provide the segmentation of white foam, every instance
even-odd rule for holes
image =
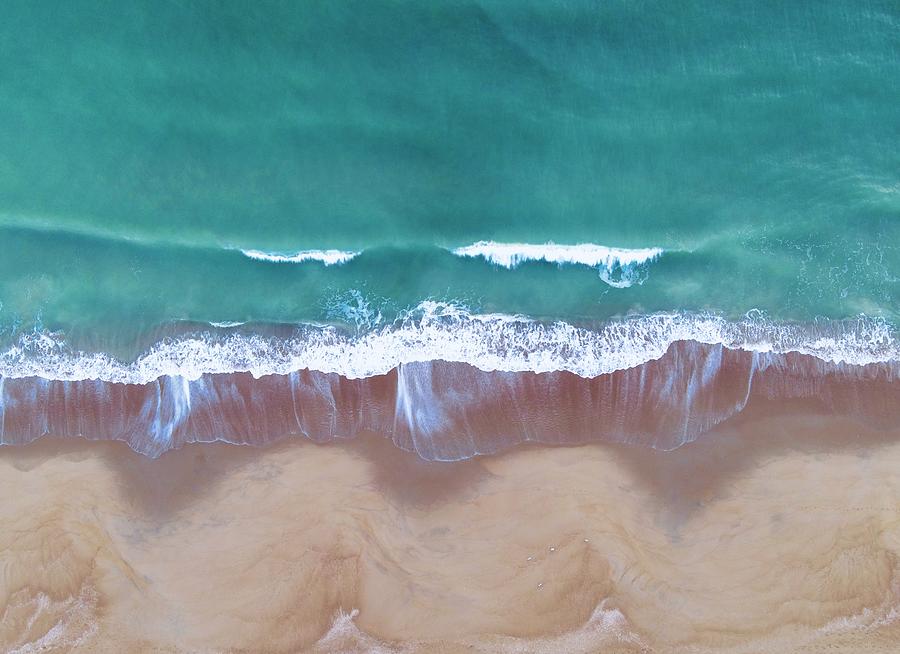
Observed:
[[[471,245],[452,249],[454,255],[462,257],[481,257],[492,263],[511,269],[527,261],[543,261],[563,265],[581,265],[597,268],[602,280],[611,286],[624,288],[643,281],[640,275],[643,266],[659,258],[665,252],[659,247],[633,249],[609,247],[590,243],[571,245],[562,245],[549,242],[544,244],[502,243],[491,241],[480,241]],[[278,263],[300,263],[317,260],[327,266],[345,264],[362,252],[331,249],[323,250],[304,250],[292,253],[270,252],[253,249],[240,249],[241,253],[254,260]]]
[[[97,379],[111,382],[145,384],[165,375],[194,380],[205,374],[248,372],[257,377],[309,369],[357,379],[383,374],[403,363],[439,360],[467,363],[485,371],[532,372],[568,371],[587,378],[639,365],[660,358],[673,342],[688,340],[757,352],[808,354],[829,363],[858,365],[900,361],[900,345],[889,323],[864,317],[849,321],[818,321],[814,323],[779,323],[756,316],[733,322],[718,316],[677,313],[658,313],[609,322],[593,330],[561,322],[543,323],[520,316],[497,314],[474,314],[451,304],[425,301],[396,322],[355,335],[334,327],[304,325],[289,339],[250,334],[202,332],[159,342],[132,362],[123,362],[101,352],[72,351],[59,336],[43,332],[28,334],[0,354],[0,375],[8,377],[39,377],[63,380]]]
[[[348,613],[339,609],[333,619],[332,625],[326,634],[314,644],[312,651],[317,652],[341,652],[347,654],[353,654],[357,652],[368,654],[398,654],[404,650],[399,649],[377,640],[373,637],[359,629],[354,620],[360,612],[355,608]]]
[[[590,243],[571,245],[561,245],[550,242],[543,244],[509,243],[500,243],[492,241],[480,241],[471,245],[452,249],[453,254],[463,257],[481,257],[492,263],[511,269],[527,261],[541,261],[563,265],[581,265],[599,268],[602,280],[612,286],[622,288],[643,281],[634,274],[638,268],[659,258],[665,252],[659,247],[635,249],[616,248]]]
[[[900,593],[900,578],[895,574],[890,587],[882,603],[878,606],[871,608],[866,607],[860,612],[854,615],[837,617],[818,629],[818,633],[826,635],[857,631],[871,632],[893,624],[900,619],[900,606],[897,602],[897,598]]]
[[[281,263],[300,263],[310,261],[320,262],[327,266],[344,264],[359,255],[360,251],[347,251],[331,249],[325,250],[304,250],[293,253],[272,253],[259,250],[247,249],[241,249],[242,254],[254,260]]]
[[[491,651],[507,654],[554,654],[558,652],[585,654],[610,650],[618,646],[627,645],[630,651],[649,651],[649,648],[640,636],[635,632],[622,612],[615,608],[607,608],[608,601],[604,598],[585,624],[575,630],[552,636],[537,638],[526,638],[506,636],[497,636],[479,639],[470,639],[469,643],[474,646],[478,646],[480,640],[487,640],[491,647]]]
[[[99,626],[93,618],[97,601],[96,593],[89,589],[83,588],[78,596],[56,601],[40,591],[27,602],[34,607],[22,633],[31,634],[32,628],[39,618],[52,620],[52,626],[37,638],[23,643],[17,647],[9,650],[9,654],[34,654],[51,651],[74,651],[96,635]]]
[[[626,645],[630,651],[650,651],[642,638],[635,632],[622,612],[614,607],[608,607],[608,602],[605,598],[583,625],[571,631],[552,636],[532,638],[487,634],[459,639],[458,644],[476,652],[495,652],[503,654],[555,654],[559,652],[568,652],[574,654],[588,654]],[[355,621],[359,613],[356,609],[348,613],[340,611],[335,615],[331,628],[311,649],[315,652],[335,652],[378,654],[402,654],[431,649],[437,644],[446,645],[446,641],[411,641],[389,644],[381,641],[359,628]]]

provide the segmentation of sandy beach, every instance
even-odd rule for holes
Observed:
[[[900,431],[871,431],[851,421],[798,412],[783,404],[728,422],[695,443],[667,453],[627,446],[521,447],[501,455],[454,463],[425,463],[375,435],[335,446],[295,440],[266,448],[212,444],[191,445],[152,461],[119,443],[47,440],[0,450],[0,480],[7,493],[0,509],[2,552],[0,647],[9,652],[365,652],[678,652],[895,651],[900,645]]]

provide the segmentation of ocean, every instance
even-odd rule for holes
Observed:
[[[428,458],[465,458],[523,441],[578,441],[614,438],[674,448],[739,411],[759,375],[782,376],[766,392],[818,397],[831,382],[860,398],[862,378],[897,393],[900,291],[900,13],[894,2],[482,2],[78,3],[54,7],[8,2],[0,30],[0,354],[0,441],[20,444],[47,434],[119,438],[151,456],[193,440],[260,441],[291,433],[326,441],[374,428]],[[459,431],[489,429],[463,413],[492,411],[509,400],[523,407],[498,437],[495,428],[457,443]],[[678,433],[633,418],[656,396],[678,407]],[[861,398],[839,410],[871,416],[874,410]],[[565,405],[566,420],[545,420],[549,407]],[[607,383],[608,404],[589,389]]]

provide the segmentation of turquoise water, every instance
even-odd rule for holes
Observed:
[[[208,322],[247,322],[249,332],[270,324],[337,323],[356,333],[381,328],[424,300],[450,301],[475,313],[513,313],[582,325],[653,312],[710,312],[737,321],[750,312],[776,322],[868,316],[896,325],[900,295],[900,12],[895,2],[606,2],[482,2],[252,3],[6,3],[0,31],[0,326],[6,346],[34,331],[59,333],[72,347],[133,358],[157,339]],[[597,244],[618,248],[663,248],[661,257],[636,267],[625,288],[603,282],[602,267],[530,261],[510,269],[450,251],[481,240],[528,244]],[[363,252],[345,264],[259,262],[240,253],[245,248],[281,254],[328,248]]]

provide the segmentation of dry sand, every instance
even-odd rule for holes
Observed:
[[[0,616],[0,650],[16,652],[295,652],[299,651],[546,652],[900,652],[900,430],[876,433],[849,421],[797,413],[784,406],[728,422],[698,442],[669,453],[609,445],[527,448],[461,463],[424,463],[374,436],[342,445],[316,445],[298,440],[262,449],[218,444],[192,445],[151,461],[116,443],[46,441],[0,450]]]

